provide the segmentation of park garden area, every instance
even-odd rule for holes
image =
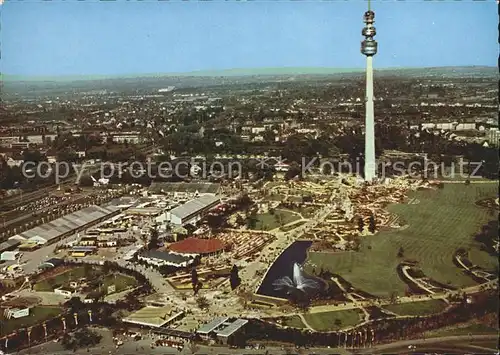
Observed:
[[[498,265],[497,259],[480,249],[481,245],[474,240],[474,235],[479,232],[484,224],[496,218],[496,214],[487,209],[475,205],[476,201],[486,198],[497,197],[499,184],[493,182],[481,184],[445,184],[443,189],[428,189],[412,192],[409,197],[419,201],[415,204],[398,204],[387,206],[390,212],[400,215],[408,224],[405,228],[380,232],[363,238],[358,252],[345,252],[333,253],[310,252],[305,266],[307,271],[323,269],[339,275],[357,288],[379,297],[389,297],[395,292],[401,296],[405,294],[406,284],[399,278],[396,268],[402,260],[415,260],[426,276],[444,284],[460,287],[465,287],[477,284],[453,264],[453,255],[458,248],[468,249],[471,262],[487,270],[494,270]],[[401,247],[404,252],[401,258],[397,255]]]
[[[357,309],[349,309],[351,310],[346,310],[312,313],[304,313],[302,316],[309,326],[316,331],[334,331],[354,326],[358,324],[362,321],[362,312]],[[296,328],[307,328],[300,316],[296,315],[288,317],[282,319],[281,324],[284,326]]]
[[[283,319],[281,324],[284,326],[296,328],[302,329],[300,328],[305,328],[306,327],[298,315],[294,315],[294,316],[287,317]]]
[[[498,327],[495,327],[480,323],[472,323],[474,324],[457,325],[459,326],[449,327],[443,328],[431,331],[425,333],[425,336],[429,338],[433,337],[437,337],[456,336],[474,334],[475,335],[481,335],[498,334],[499,331]]]
[[[385,306],[383,308],[398,315],[403,316],[424,316],[433,314],[438,313],[444,310],[448,306],[445,302],[441,300],[430,300],[426,301],[411,302],[398,304],[393,304]]]
[[[4,335],[9,334],[18,329],[36,325],[46,320],[51,319],[61,314],[62,310],[60,307],[38,306],[30,308],[30,314],[27,316],[15,319],[15,318],[6,319],[4,314],[0,312],[0,335]]]
[[[62,270],[62,272],[58,274],[56,270],[52,271],[48,277],[44,278],[36,283],[33,288],[36,291],[41,291],[50,292],[59,287],[69,287],[70,282],[77,282],[79,286],[86,285],[90,288],[89,293],[101,290],[108,290],[108,287],[114,285],[115,287],[115,292],[120,292],[137,285],[137,281],[133,278],[116,272],[106,272],[103,267],[87,265]]]
[[[319,331],[333,331],[354,326],[360,323],[362,319],[362,314],[360,310],[352,309],[350,310],[346,310],[326,312],[316,313],[308,313],[303,315],[305,320],[314,330]]]
[[[285,225],[298,220],[301,218],[300,215],[291,211],[283,209],[275,209],[275,210],[264,213],[257,214],[255,217],[255,227],[252,229],[269,231]]]

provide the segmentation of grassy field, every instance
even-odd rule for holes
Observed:
[[[0,335],[10,334],[14,330],[34,325],[39,323],[45,320],[53,318],[61,313],[61,308],[57,307],[35,307],[30,309],[30,315],[28,316],[16,319],[5,319],[3,313],[0,313]]]
[[[39,282],[34,285],[34,291],[47,291],[49,292],[54,290],[54,285],[60,285],[69,283],[70,281],[74,281],[84,277],[86,277],[85,272],[85,267],[77,267],[51,278],[43,280]]]
[[[360,251],[339,253],[335,255],[323,253],[310,253],[305,270],[320,267],[339,274],[356,287],[377,296],[388,297],[394,290],[400,295],[404,294],[406,286],[397,275],[396,268],[400,260],[396,257],[401,246],[404,250],[404,258],[417,260],[424,273],[428,276],[440,282],[460,287],[475,285],[474,281],[459,270],[452,262],[453,255],[458,247],[471,248],[470,257],[472,262],[487,269],[493,269],[498,260],[479,249],[479,244],[473,240],[473,235],[479,231],[482,225],[493,219],[487,209],[481,208],[473,204],[480,199],[496,196],[498,189],[497,183],[466,185],[459,184],[446,184],[442,190],[423,190],[412,193],[410,197],[416,197],[421,203],[412,205],[406,204],[392,205],[387,208],[392,212],[398,214],[409,223],[409,227],[403,230],[385,231],[362,240]]]
[[[125,275],[120,274],[116,274],[114,275],[108,275],[104,278],[103,283],[103,288],[107,291],[107,287],[113,285],[113,283],[116,287],[116,292],[120,292],[130,287],[136,286],[137,285],[137,281],[133,278]]]
[[[499,330],[484,324],[472,324],[468,325],[451,328],[440,329],[424,333],[426,337],[434,337],[455,336],[466,335],[470,334],[479,335],[498,334]]]
[[[408,303],[396,304],[385,306],[383,308],[402,316],[408,315],[406,316],[428,315],[440,312],[446,308],[446,302],[439,300],[430,300],[426,301],[414,302]]]
[[[304,206],[292,208],[290,210],[301,214],[304,218],[309,218],[313,216],[317,212],[319,208],[314,206],[306,206],[308,205]]]
[[[282,227],[281,226],[280,231],[287,232],[299,227],[306,223],[306,221],[300,221],[298,222],[288,226]]]
[[[280,202],[285,200],[285,196],[280,194],[272,194],[274,195],[269,195],[264,198],[265,201],[270,201],[268,202],[276,201],[280,201]]]
[[[34,285],[34,291],[46,291],[48,292],[53,291],[55,285],[65,285],[72,281],[76,281],[86,276],[88,279],[97,277],[102,278],[103,286],[104,290],[107,290],[107,287],[114,284],[116,285],[116,292],[119,292],[131,286],[137,285],[137,281],[133,278],[125,275],[119,274],[100,275],[100,270],[96,269],[88,269],[91,273],[90,275],[86,275],[84,267],[77,267],[70,270],[49,279],[42,280]]]
[[[269,213],[269,212],[257,215],[257,220],[256,229],[261,230],[271,230],[280,227],[280,225],[285,225],[301,218],[298,215],[290,211],[282,209],[276,209],[273,214]]]
[[[331,331],[350,327],[355,325],[361,322],[361,312],[354,310],[345,310],[341,311],[337,311],[320,313],[315,313],[303,314],[306,321],[314,330],[321,331]]]
[[[294,316],[288,317],[283,320],[282,325],[285,326],[297,328],[305,328],[305,326],[299,316],[295,315]]]

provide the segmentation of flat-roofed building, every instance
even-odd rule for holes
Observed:
[[[83,236],[78,243],[78,245],[83,246],[95,246],[97,243],[97,236]]]
[[[8,308],[4,310],[4,317],[7,319],[12,319],[10,318],[16,319],[25,317],[29,316],[30,312],[30,308]]]
[[[156,328],[163,327],[177,320],[182,318],[185,312],[176,310],[171,306],[165,306],[159,307],[151,306],[147,306],[131,314],[122,321],[129,323],[144,326]]]
[[[218,194],[220,191],[220,184],[213,183],[197,182],[153,182],[150,187],[148,191],[155,193],[161,193],[172,194],[179,197],[187,196],[198,193],[199,194]]]
[[[56,258],[52,258],[43,262],[39,267],[40,269],[44,269],[53,268],[64,264],[64,260],[62,259]]]
[[[229,319],[228,317],[217,317],[208,323],[201,326],[196,332],[201,337],[205,339],[207,339],[212,335],[216,335],[218,330],[224,328],[226,323]]]
[[[244,329],[244,327],[248,322],[248,320],[244,319],[237,319],[226,327],[217,333],[217,338],[225,344],[229,344],[234,343],[234,338],[239,334],[241,334]]]
[[[63,287],[58,288],[54,289],[54,293],[57,294],[62,295],[66,298],[70,298],[74,295],[75,291],[74,289]]]
[[[95,246],[76,246],[72,248],[70,252],[72,257],[84,257],[97,251],[97,247]]]
[[[0,254],[0,260],[3,261],[14,261],[21,255],[19,251],[5,251]]]
[[[131,215],[150,216],[157,216],[163,211],[159,208],[153,207],[144,207],[142,208],[132,208],[128,209],[125,213],[127,215]]]
[[[189,201],[180,206],[174,208],[167,213],[167,217],[169,221],[173,224],[177,225],[194,224],[200,220],[204,214],[214,207],[220,203],[220,197],[212,195],[204,195]]]
[[[8,239],[8,240],[0,244],[0,253],[13,250],[21,244],[21,242],[20,240],[12,239]]]
[[[76,233],[119,213],[123,209],[131,206],[129,205],[122,205],[122,199],[116,199],[107,204],[101,206],[95,205],[87,207],[81,210],[77,211],[56,219],[50,222],[36,227],[21,233],[20,236],[30,241],[35,242],[41,245],[54,243],[72,234]]]

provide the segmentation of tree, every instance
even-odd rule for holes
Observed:
[[[83,303],[79,297],[73,297],[65,303],[65,307],[66,305],[70,310],[71,313],[74,313],[80,311],[84,308],[84,304]]]
[[[238,273],[239,271],[237,266],[235,265],[233,265],[233,266],[230,273],[230,279],[231,289],[233,290],[237,288],[240,285],[241,281],[241,280]]]
[[[390,297],[390,302],[391,304],[395,304],[398,298],[398,295],[396,291],[392,291],[394,292],[391,292]]]
[[[250,229],[255,229],[257,225],[257,221],[258,221],[255,215],[251,214],[253,215],[250,215],[247,221],[247,228]]]
[[[65,349],[74,351],[80,348],[87,348],[92,347],[100,343],[102,336],[93,331],[85,328],[77,330],[73,333],[67,333],[64,335],[61,343]]]
[[[199,280],[199,279],[196,268],[193,268],[191,274],[191,281],[194,293],[196,294],[198,292]]]
[[[245,221],[241,214],[238,214],[235,221],[235,224],[240,226],[245,224]]]
[[[96,290],[88,294],[88,298],[91,298],[94,304],[97,303],[101,302],[104,298],[106,294],[105,290],[99,289],[100,290]]]
[[[202,296],[196,298],[196,302],[199,308],[201,309],[205,309],[209,307],[209,303],[206,297]]]
[[[283,226],[284,222],[283,224],[283,215],[280,213],[278,212],[274,214],[274,218],[277,223],[281,226]]]
[[[106,275],[110,273],[111,269],[111,263],[109,261],[105,261],[103,264],[102,269],[103,274]]]
[[[364,228],[364,221],[362,217],[359,217],[358,220],[358,230],[361,234],[363,232]]]
[[[376,223],[375,218],[373,214],[371,214],[369,220],[369,228],[368,228],[371,233],[375,233],[376,229]]]
[[[400,247],[398,251],[397,257],[398,256],[400,258],[402,258],[404,255],[404,251],[403,247]]]
[[[48,284],[50,288],[54,289],[56,285],[56,281],[55,278],[48,278],[46,281]]]
[[[150,230],[150,237],[149,241],[148,246],[147,246],[149,250],[156,249],[158,246],[158,234],[159,236],[158,230],[154,227],[153,226]]]
[[[93,270],[94,272],[92,265],[88,264],[84,264],[84,273],[85,277],[90,278],[92,278],[93,274]]]
[[[191,354],[195,354],[199,351],[200,347],[194,342],[190,342],[189,345],[189,349],[191,353]]]

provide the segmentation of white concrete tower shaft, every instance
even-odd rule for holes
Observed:
[[[365,114],[365,155],[364,176],[366,181],[372,181],[376,178],[377,172],[377,168],[375,156],[374,102],[373,75],[373,57],[377,52],[378,45],[374,38],[376,34],[376,30],[374,26],[374,20],[375,14],[370,7],[370,0],[368,0],[368,11],[365,12],[364,17],[365,26],[362,31],[362,35],[366,38],[361,42],[361,53],[366,56],[366,91]]]
[[[364,173],[366,181],[372,181],[376,176],[375,144],[374,111],[373,78],[373,56],[367,56],[366,61],[366,92],[365,115],[365,158]]]

